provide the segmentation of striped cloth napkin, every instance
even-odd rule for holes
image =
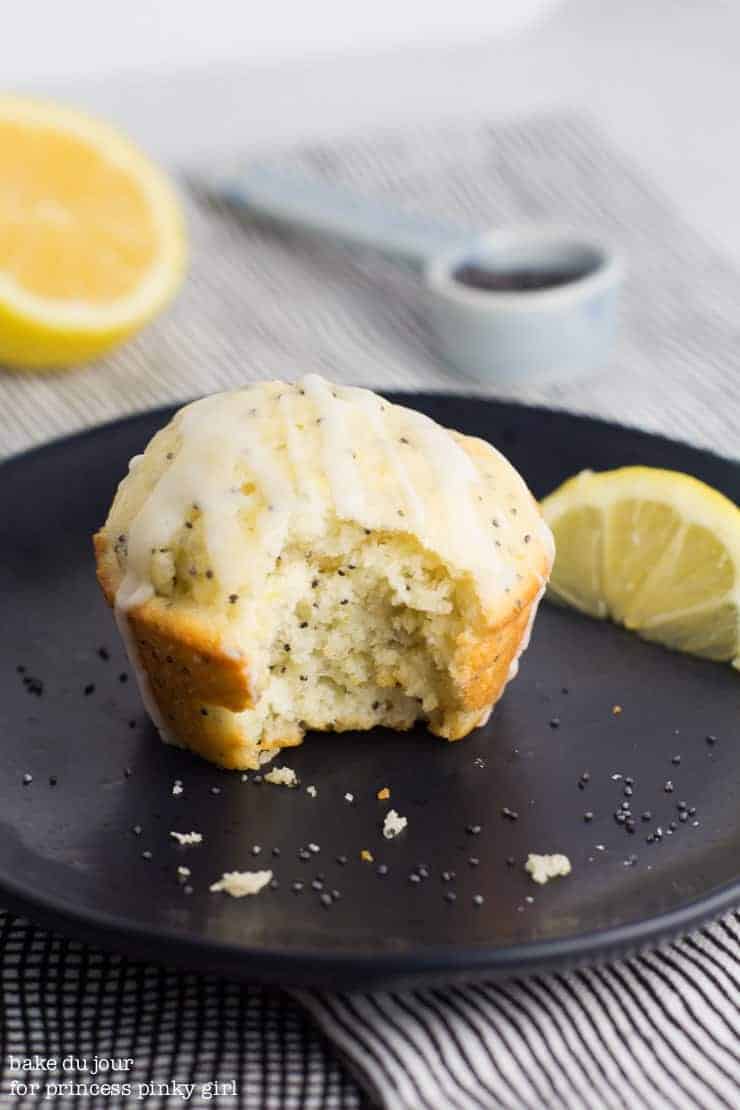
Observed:
[[[377,1105],[394,1110],[498,1108],[710,1110],[740,1106],[740,917],[735,913],[673,944],[596,969],[444,989],[358,994],[300,992],[290,996],[132,962],[41,931],[29,923],[0,913],[2,957],[2,1105],[12,1104],[10,1055],[102,1055],[134,1058],[134,1081],[151,1085],[152,1105],[170,1108],[184,1101],[172,1083],[235,1082],[239,1095],[224,1094],[217,1105],[332,1110]],[[294,152],[277,160],[474,227],[538,219],[575,224],[621,244],[631,265],[621,343],[610,366],[581,383],[521,386],[506,396],[581,411],[664,432],[737,458],[740,399],[736,369],[740,276],[687,226],[657,192],[582,119],[557,117],[492,128],[481,122],[364,139]],[[313,369],[341,381],[392,389],[487,391],[453,378],[437,359],[420,319],[415,279],[377,257],[242,225],[225,210],[194,193],[187,197],[194,257],[192,277],[172,312],[100,366],[57,377],[0,377],[0,406],[14,418],[0,429],[0,452],[7,453],[99,421],[269,375],[291,377]],[[187,1100],[194,1106],[213,1105],[201,1088]],[[110,1096],[86,1105],[133,1105]],[[79,1106],[77,1097],[57,1104]]]

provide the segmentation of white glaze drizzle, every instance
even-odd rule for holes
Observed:
[[[348,520],[363,520],[365,513],[365,499],[363,495],[363,484],[346,431],[346,422],[343,423],[340,407],[344,403],[332,394],[332,388],[320,375],[308,374],[298,384],[311,399],[318,414],[317,419],[321,421],[320,428],[325,475],[330,485],[335,509],[338,516]]]
[[[235,453],[246,440],[252,444],[255,432],[249,397],[246,393],[235,394],[235,404],[223,406],[223,394],[208,398],[184,409],[180,427],[181,445],[172,468],[182,460],[187,467],[183,472],[184,486],[179,492],[178,501],[189,509],[196,504],[201,514],[201,524],[210,566],[225,593],[231,593],[238,584],[238,568],[234,567],[233,551],[238,549],[242,536],[241,512],[245,503],[235,465]],[[161,481],[150,500],[160,502]],[[184,513],[170,535],[174,534],[183,525]]]
[[[260,490],[265,503],[259,519],[259,537],[260,547],[270,560],[276,559],[283,547],[296,497],[295,490],[289,476],[284,473],[277,461],[274,449],[264,442],[264,419],[259,419],[256,423],[255,433],[247,445],[241,449],[241,453],[251,474]],[[210,544],[210,529],[207,537]]]
[[[417,437],[421,439],[425,455],[434,472],[437,489],[444,506],[443,516],[449,521],[455,521],[455,527],[447,538],[454,551],[457,562],[471,566],[484,589],[494,589],[497,581],[500,586],[511,586],[514,572],[504,564],[494,547],[492,538],[484,528],[480,514],[474,507],[472,496],[480,486],[480,477],[473,461],[449,432],[421,413],[411,412],[410,419]]]
[[[152,597],[150,570],[152,550],[168,547],[196,505],[210,566],[224,597],[265,579],[299,516],[315,534],[327,512],[375,529],[415,532],[422,544],[464,572],[472,573],[487,601],[514,585],[514,565],[494,543],[499,534],[516,543],[521,522],[507,519],[502,495],[525,485],[499,453],[504,481],[501,494],[483,484],[478,466],[451,433],[422,414],[392,406],[367,390],[332,386],[313,373],[292,386],[273,383],[206,398],[187,407],[174,419],[175,453],[129,526],[127,570],[115,601],[120,614]],[[546,542],[552,538],[537,514],[530,514],[527,525]],[[383,477],[360,466],[371,466],[381,452]],[[243,487],[251,477],[257,492],[250,500]],[[492,532],[490,517],[493,509],[501,523],[500,531]]]
[[[311,469],[310,462],[304,449],[305,438],[299,429],[299,422],[295,417],[294,409],[296,401],[295,391],[285,391],[279,398],[278,403],[283,419],[287,453],[292,475],[296,501],[303,507],[309,516],[319,511],[319,498],[315,484],[311,479]]]
[[[358,400],[367,415],[370,428],[377,438],[386,461],[395,478],[403,497],[408,528],[423,534],[426,524],[426,516],[422,502],[412,485],[399,449],[399,442],[392,439],[387,423],[382,419],[381,402],[377,396],[365,390],[357,390]]]

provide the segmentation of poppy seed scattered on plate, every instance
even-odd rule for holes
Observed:
[[[125,684],[128,680],[128,674],[124,672],[121,672],[118,677],[120,683]]]
[[[344,855],[340,855],[336,857],[336,862],[341,866],[346,865],[348,861],[348,857]]]
[[[152,858],[152,852],[148,850],[144,850],[141,854],[141,858],[149,862]]]
[[[549,722],[549,726],[554,729],[560,728],[560,719],[557,717],[552,717]]]
[[[222,789],[218,786],[212,786],[210,789],[210,793],[215,796],[220,795]]]
[[[333,900],[331,894],[325,892],[320,895],[320,901],[324,907],[329,908],[332,904]]]
[[[511,867],[515,867],[516,862],[515,858],[510,856],[511,857],[507,857],[506,862],[507,866]]]
[[[585,822],[589,822],[593,820],[594,815],[592,811],[586,811],[583,815],[583,819]]]
[[[323,890],[324,884],[320,879],[314,879],[311,884],[312,890],[319,891]]]
[[[270,881],[269,885],[271,889],[275,890],[279,888],[279,880],[275,878],[274,878]]]
[[[509,820],[514,821],[518,820],[518,813],[506,806],[501,809],[501,816]]]
[[[473,903],[477,906],[484,904],[484,899],[483,895],[479,894],[475,894],[472,899]]]
[[[642,813],[641,817],[642,821],[647,822],[652,820],[652,815],[651,811],[647,810]]]
[[[55,775],[51,775],[50,777],[49,775],[49,785],[53,787],[57,785],[57,778]]]
[[[143,830],[141,824],[136,824],[131,828],[132,833],[137,836],[140,836]]]
[[[420,876],[413,871],[409,876],[409,881],[412,883],[417,884],[421,882]]]
[[[378,876],[383,877],[388,874],[388,866],[384,864],[381,864],[377,867],[376,872]]]
[[[444,896],[445,900],[451,903],[455,901],[457,897],[455,892],[450,890],[451,891],[446,891]]]
[[[22,777],[22,781],[24,785],[28,785],[32,783],[34,777],[30,773],[26,772]]]
[[[475,824],[473,825],[469,825],[466,830],[468,834],[472,835],[476,835],[480,834],[481,830],[481,825]]]
[[[100,659],[107,662],[110,658],[110,654],[108,650],[105,646],[102,646],[97,649],[97,653]]]
[[[280,856],[282,850],[278,847],[273,847],[271,851],[272,851],[272,855],[276,857]]]
[[[311,853],[307,849],[303,848],[298,851],[298,857],[303,861],[309,860],[311,857]]]
[[[480,861],[478,857],[474,857],[470,856],[468,860],[469,865],[474,867],[479,865]]]
[[[84,696],[88,696],[95,692],[95,686],[93,683],[89,683],[84,687],[83,692]]]
[[[708,734],[705,739],[706,739],[707,744],[712,745],[716,744],[718,740],[717,736],[712,734]]]
[[[40,679],[27,675],[25,675],[22,681],[24,686],[29,694],[42,697],[44,688],[43,683]],[[23,673],[21,670],[19,673]]]
[[[302,891],[304,887],[304,883],[299,880],[295,880],[292,884],[291,888],[293,892],[298,893]]]
[[[441,877],[444,882],[449,882],[455,878],[455,871],[444,871],[441,873]]]
[[[681,763],[681,754],[677,754],[672,757],[672,764],[677,765]]]
[[[667,780],[664,785],[664,791],[667,793],[672,793],[674,790],[674,785],[671,780]]]

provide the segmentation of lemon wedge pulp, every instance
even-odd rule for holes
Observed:
[[[670,648],[740,666],[740,509],[725,496],[698,480],[678,472],[637,466],[599,473],[586,471],[567,481],[542,502],[542,511],[555,536],[557,553],[548,596],[598,618],[610,618],[647,639],[659,642]]]
[[[142,326],[169,300],[181,280],[185,264],[185,239],[179,203],[165,175],[117,131],[67,107],[0,95],[0,365],[15,368],[44,368],[71,365],[96,357]]]

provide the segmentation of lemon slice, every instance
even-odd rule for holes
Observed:
[[[679,472],[643,467],[628,467],[603,473],[584,472],[566,482],[542,502],[543,513],[556,538],[557,554],[548,592],[552,599],[572,606],[592,616],[611,619],[667,647],[716,660],[731,661],[740,668],[740,510],[733,502],[702,482]]]
[[[113,129],[65,107],[11,97],[0,97],[0,366],[35,368],[64,366],[94,358],[142,326],[168,301],[180,282],[185,266],[185,239],[179,203],[168,180],[143,154]]]

